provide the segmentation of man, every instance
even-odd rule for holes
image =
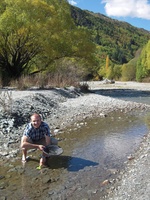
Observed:
[[[48,125],[49,124],[47,124],[41,120],[41,116],[39,114],[35,113],[33,114],[32,114],[30,123],[27,125],[24,131],[23,136],[21,141],[22,155],[22,162],[26,162],[27,152],[27,150],[32,149],[38,149],[42,151],[43,151],[43,148],[48,145],[51,144],[56,144],[58,143],[56,139],[52,138],[51,139],[50,129]],[[46,159],[46,155],[42,152],[42,155],[40,160],[40,164],[39,166],[45,165]]]

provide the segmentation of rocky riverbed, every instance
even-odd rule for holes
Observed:
[[[53,134],[59,137],[65,128],[71,125],[79,128],[80,126],[78,122],[95,117],[106,117],[110,113],[118,110],[125,113],[136,109],[143,110],[149,110],[150,106],[145,104],[138,103],[120,100],[94,93],[95,89],[113,89],[119,88],[120,92],[124,92],[124,89],[143,90],[150,91],[150,84],[142,84],[130,82],[131,83],[126,83],[116,82],[115,84],[107,85],[100,82],[89,82],[91,93],[84,94],[72,87],[64,89],[57,88],[49,90],[37,90],[33,89],[28,91],[6,90],[1,91],[1,98],[4,93],[5,100],[3,105],[0,105],[0,134],[1,138],[0,143],[0,165],[2,166],[6,160],[14,159],[18,159],[18,155],[20,151],[19,147],[20,141],[25,124],[29,121],[29,117],[32,113],[36,112],[40,113],[45,121],[50,121],[50,126]],[[148,172],[150,161],[149,154],[149,135],[148,135],[134,157],[127,165],[125,172],[121,172],[118,179],[115,184],[106,181],[109,186],[109,195],[102,198],[115,200],[120,199],[124,200],[127,199],[144,199],[148,200],[150,196],[149,189],[149,170]],[[6,111],[6,105],[9,103],[8,109]],[[3,176],[0,174],[1,180]]]
[[[124,171],[121,171],[121,172],[117,181],[111,188],[107,196],[104,197],[104,199],[111,200],[149,200],[150,198],[150,166],[150,145],[149,147],[150,141],[150,133],[149,135],[145,136],[143,142],[140,146],[138,150],[135,154],[133,158],[134,159],[129,160],[126,167]]]

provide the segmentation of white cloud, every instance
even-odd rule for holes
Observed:
[[[146,19],[150,20],[150,4],[148,0],[102,0],[102,3],[105,3],[105,9],[106,13],[108,16],[125,17],[134,17]]]
[[[73,0],[68,0],[68,2],[72,5],[76,5],[78,3]]]

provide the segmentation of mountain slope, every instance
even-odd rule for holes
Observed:
[[[139,48],[141,48],[147,43],[150,38],[150,32],[143,29],[140,29],[133,26],[127,23],[112,19],[103,15],[99,13],[96,13],[90,12],[86,10],[82,10],[76,7],[72,6],[71,7],[71,14],[73,18],[76,25],[78,26],[82,26],[86,28],[91,31],[91,35],[93,39],[93,40],[100,48],[99,54],[103,57],[107,55],[109,55],[110,59],[115,63],[120,64],[126,63],[134,57],[136,52]]]

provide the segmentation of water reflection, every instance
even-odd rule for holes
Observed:
[[[149,128],[144,121],[144,115],[146,114],[140,115],[124,114],[118,112],[106,118],[98,118],[87,122],[87,126],[80,130],[80,134],[77,132],[71,133],[75,136],[79,138],[80,136],[80,140],[78,143],[77,147],[73,149],[73,156],[92,161],[105,168],[108,166],[111,168],[113,166],[120,168],[129,155],[138,147],[140,142],[145,134],[149,132]]]
[[[24,170],[16,166],[21,165],[20,160],[12,166],[13,173],[11,177],[9,176],[2,180],[7,187],[0,191],[2,196],[18,200],[19,199],[39,199],[43,200],[48,199],[47,195],[52,193],[51,197],[56,200],[56,193],[59,195],[63,194],[64,188],[69,193],[71,185],[74,190],[74,184],[78,188],[85,188],[84,191],[90,191],[94,188],[98,191],[102,181],[113,175],[111,171],[115,171],[123,167],[123,161],[127,160],[127,156],[133,152],[138,147],[143,135],[149,132],[149,124],[150,114],[138,111],[126,114],[119,112],[109,114],[109,116],[105,118],[89,119],[81,129],[73,131],[69,132],[66,131],[62,136],[64,140],[60,141],[60,146],[64,149],[64,153],[59,156],[51,156],[48,160],[48,168],[40,170],[35,170],[39,162],[39,151],[32,152],[33,156],[26,164]],[[1,164],[1,175],[5,174],[9,174],[7,170]],[[80,189],[72,192],[74,198],[80,194]],[[14,191],[14,182],[15,182],[17,190]],[[8,180],[10,182],[8,186],[7,185]],[[88,200],[88,196],[85,196]],[[53,191],[54,193],[54,198],[53,197]]]

